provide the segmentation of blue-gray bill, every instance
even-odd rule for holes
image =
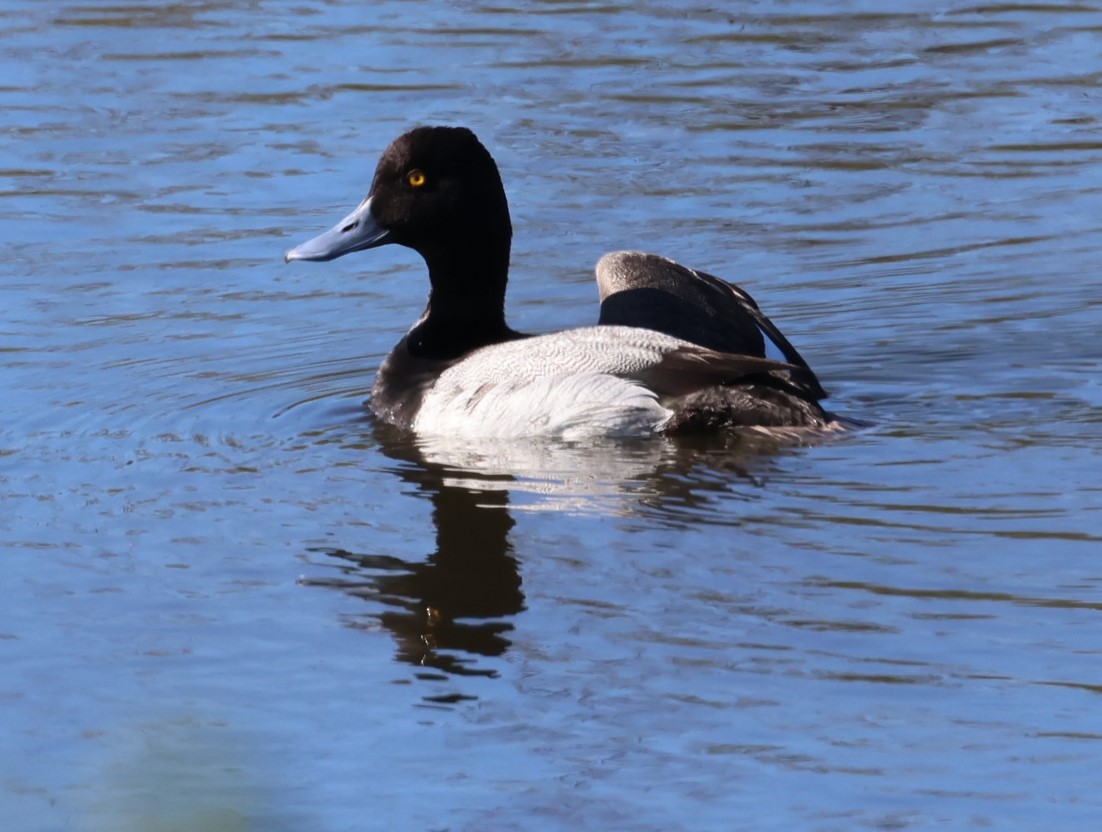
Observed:
[[[286,263],[296,260],[317,261],[328,261],[350,253],[386,244],[389,240],[389,231],[381,226],[375,219],[371,211],[372,198],[368,197],[352,212],[329,230],[287,251],[285,255]]]

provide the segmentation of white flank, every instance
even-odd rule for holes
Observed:
[[[552,375],[512,382],[489,383],[476,390],[437,384],[425,397],[413,427],[419,434],[477,438],[518,438],[539,436],[573,440],[597,437],[647,436],[659,433],[672,414],[657,401],[656,395],[636,382],[604,373],[583,373],[576,375]]]
[[[639,436],[659,433],[673,413],[659,403],[654,392],[639,384],[638,377],[673,350],[690,344],[660,333],[628,327],[606,326],[582,328],[480,348],[442,373],[425,397],[412,427],[421,434],[505,438],[541,436],[575,439],[603,436]]]

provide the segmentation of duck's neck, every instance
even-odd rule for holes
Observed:
[[[447,360],[457,358],[477,348],[518,338],[520,334],[509,328],[506,322],[504,309],[509,259],[509,240],[495,246],[482,239],[478,244],[460,247],[450,246],[446,252],[424,252],[429,271],[431,290],[425,311],[409,333],[405,343],[414,357]]]

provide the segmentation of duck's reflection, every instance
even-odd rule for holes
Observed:
[[[497,671],[477,665],[477,657],[501,656],[511,644],[506,635],[514,628],[509,618],[525,608],[520,576],[508,535],[515,523],[507,510],[509,493],[499,476],[487,478],[485,490],[479,488],[474,475],[464,471],[462,484],[453,484],[455,472],[447,466],[430,462],[407,439],[393,437],[387,427],[378,428],[379,447],[390,457],[405,463],[395,473],[428,495],[433,505],[432,519],[436,534],[436,548],[424,561],[410,562],[391,556],[328,548],[324,553],[343,562],[341,579],[309,579],[310,584],[337,587],[353,595],[386,606],[374,618],[395,636],[399,661],[452,674],[494,676]]]
[[[350,619],[353,626],[384,626],[396,640],[399,661],[442,672],[440,676],[422,671],[422,678],[447,678],[443,674],[494,677],[498,673],[482,659],[503,655],[510,647],[511,618],[526,607],[510,532],[515,526],[509,497],[524,502],[524,509],[580,512],[605,516],[650,516],[670,525],[697,521],[709,502],[722,492],[726,502],[745,493],[745,499],[755,501],[762,471],[780,443],[725,439],[626,442],[581,446],[533,442],[463,444],[417,440],[388,426],[376,424],[357,442],[359,454],[367,443],[397,464],[390,471],[431,500],[436,548],[424,559],[411,562],[387,554],[358,552],[336,548],[322,550],[331,565],[339,565],[341,577],[305,580],[308,584],[335,587],[383,609]]]

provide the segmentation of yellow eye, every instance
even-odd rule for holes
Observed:
[[[407,174],[407,180],[410,185],[415,188],[419,188],[425,185],[428,179],[422,170],[414,169]]]

